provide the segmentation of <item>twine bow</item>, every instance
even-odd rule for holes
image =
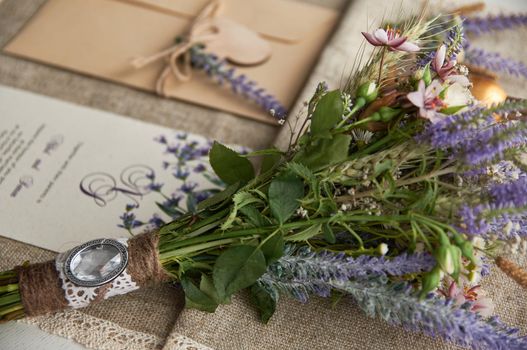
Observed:
[[[214,40],[217,36],[218,29],[209,21],[216,16],[220,10],[222,6],[221,0],[212,0],[197,16],[191,24],[187,34],[176,45],[147,57],[138,57],[132,61],[132,65],[137,69],[141,68],[163,58],[167,60],[167,65],[158,77],[156,83],[156,91],[159,95],[166,96],[165,87],[166,80],[171,73],[180,81],[185,82],[190,80],[192,76],[191,61],[189,50],[196,44],[202,44]]]

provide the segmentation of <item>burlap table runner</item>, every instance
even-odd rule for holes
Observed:
[[[30,320],[48,332],[69,337],[91,348],[104,349],[145,349],[160,348],[165,344],[164,349],[290,349],[458,349],[456,347],[367,318],[348,299],[340,304],[338,310],[332,310],[327,300],[314,299],[306,305],[288,300],[281,300],[277,313],[267,326],[261,325],[244,294],[237,296],[231,305],[221,306],[214,315],[187,309],[178,316],[181,306],[181,293],[175,286],[165,286],[135,292],[80,311],[70,311],[47,317],[40,317]],[[0,54],[0,83],[22,88],[62,99],[201,134],[212,138],[256,148],[270,144],[276,135],[276,130],[271,126],[176,101],[166,100],[127,88],[10,57]],[[361,39],[359,32],[391,10],[398,7],[400,3],[383,0],[355,0],[350,6],[339,29],[329,44],[308,83],[295,110],[299,110],[303,100],[308,98],[319,81],[325,80],[332,86],[338,86],[351,64]],[[494,268],[493,276],[484,283],[497,305],[496,311],[506,322],[519,326],[525,334],[527,328],[525,291]],[[0,46],[4,45],[19,29],[45,0],[4,0],[5,4],[0,4]],[[54,256],[51,252],[0,238],[0,268],[9,268],[25,260],[42,261]],[[494,50],[505,50],[516,47],[506,54],[519,60],[525,57],[525,48],[513,44],[521,41],[526,32],[509,32],[493,36],[482,46]],[[515,96],[527,97],[527,86],[516,79],[502,79],[508,92]],[[329,3],[319,0],[313,0],[334,7],[342,6],[343,1],[334,0]],[[288,138],[285,131],[277,140],[283,145]],[[417,7],[418,1],[410,1],[406,5]]]

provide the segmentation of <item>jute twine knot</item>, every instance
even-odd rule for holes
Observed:
[[[192,76],[191,60],[189,51],[191,47],[197,44],[204,44],[216,38],[218,29],[210,20],[216,16],[220,10],[222,5],[220,0],[213,0],[204,8],[192,22],[187,32],[176,45],[147,57],[140,57],[133,60],[132,65],[138,69],[158,60],[164,58],[167,62],[166,66],[158,77],[156,83],[156,92],[162,96],[166,96],[165,84],[168,77],[172,74],[178,80],[184,82],[189,81]]]
[[[55,261],[33,264],[25,266],[19,266],[15,268],[18,274],[20,296],[27,316],[35,316],[58,311],[68,308],[68,302],[65,296],[66,291],[62,287],[62,282],[57,271]],[[158,245],[159,237],[156,231],[135,236],[128,241],[128,250],[129,260],[126,270],[134,282],[142,287],[168,281],[170,277],[164,270],[159,261]],[[98,287],[96,302],[102,300],[112,281]]]

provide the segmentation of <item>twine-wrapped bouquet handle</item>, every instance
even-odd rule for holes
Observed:
[[[170,281],[170,277],[164,270],[159,261],[158,245],[159,237],[156,231],[135,236],[127,241],[128,249],[128,263],[125,270],[115,279],[99,286],[91,288],[84,288],[75,286],[67,279],[57,263],[61,255],[55,260],[34,264],[15,267],[18,274],[19,291],[26,316],[36,316],[69,308],[74,308],[87,306],[91,303],[101,301],[115,295],[124,294],[136,289],[150,285]],[[122,276],[127,276],[127,282]]]

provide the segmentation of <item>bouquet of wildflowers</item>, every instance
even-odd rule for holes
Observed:
[[[0,274],[0,318],[9,320],[70,307],[79,307],[156,282],[177,281],[183,286],[187,307],[213,312],[219,305],[229,303],[233,294],[248,288],[264,323],[270,321],[279,297],[291,297],[305,303],[311,295],[340,299],[350,297],[369,315],[475,349],[527,349],[527,339],[492,315],[494,306],[478,283],[489,271],[490,260],[496,259],[515,271],[515,279],[526,284],[525,274],[499,255],[512,239],[524,235],[524,222],[527,218],[527,184],[525,154],[527,143],[527,125],[522,116],[527,100],[507,100],[492,106],[483,106],[471,94],[467,68],[456,62],[463,48],[462,22],[451,16],[431,19],[416,18],[362,35],[375,49],[363,67],[353,72],[343,89],[329,91],[325,84],[320,84],[308,104],[306,120],[299,133],[292,135],[288,150],[269,149],[242,155],[216,142],[208,155],[213,169],[226,186],[224,190],[199,203],[194,210],[152,232],[114,243],[114,248],[98,249],[113,240],[100,240],[59,255],[55,262],[22,266]],[[257,156],[262,162],[257,172],[250,159]]]

